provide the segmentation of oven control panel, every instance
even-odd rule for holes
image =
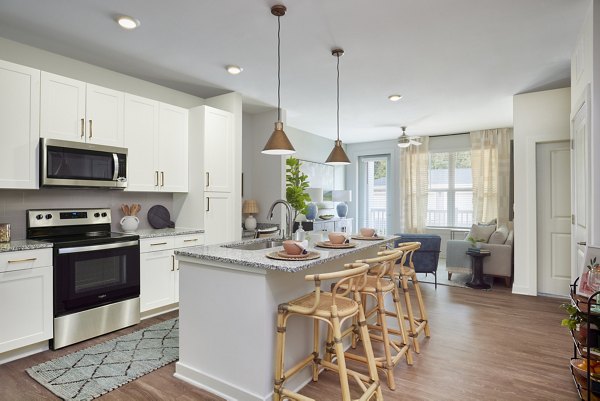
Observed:
[[[31,228],[61,226],[86,225],[95,224],[104,224],[111,223],[111,209],[50,209],[46,210],[27,210],[27,227]]]

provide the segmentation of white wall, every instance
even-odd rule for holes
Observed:
[[[514,146],[514,168],[515,172],[514,183],[515,200],[514,209],[514,230],[515,234],[514,251],[514,276],[513,293],[537,295],[537,258],[536,191],[536,143],[569,140],[570,134],[570,88],[563,88],[554,90],[517,95],[513,97]]]

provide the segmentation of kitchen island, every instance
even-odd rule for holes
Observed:
[[[279,247],[254,250],[236,249],[241,243],[195,247],[175,252],[180,268],[180,356],[176,366],[176,377],[229,400],[271,400],[273,395],[274,361],[277,305],[313,291],[315,283],[305,281],[304,276],[308,274],[324,273],[343,269],[343,264],[375,256],[381,245],[392,243],[397,236],[390,236],[375,240],[356,240],[357,247],[340,250],[320,248],[309,248],[320,252],[320,259],[300,261],[285,261],[268,259],[265,254],[283,249]],[[286,366],[290,366],[312,352],[312,320],[295,317],[290,319],[286,336]],[[305,369],[286,383],[286,387],[297,391],[311,380],[310,369]],[[259,239],[241,244],[255,244],[268,241],[268,239]],[[322,288],[327,289],[330,283],[322,282]],[[325,340],[326,330],[322,330],[323,344]]]

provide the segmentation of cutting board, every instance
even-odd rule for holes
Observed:
[[[147,218],[149,223],[152,227],[156,229],[169,228],[175,228],[175,223],[171,221],[169,211],[164,206],[160,205],[155,205],[150,208],[147,214]]]

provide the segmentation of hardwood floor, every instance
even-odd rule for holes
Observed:
[[[402,363],[396,369],[397,391],[390,391],[385,384],[385,377],[381,374],[384,400],[434,401],[449,400],[475,401],[486,400],[556,400],[565,401],[578,399],[568,366],[572,351],[572,344],[568,331],[559,324],[566,313],[558,306],[566,300],[542,297],[532,297],[513,295],[499,283],[490,291],[481,291],[464,288],[441,286],[435,291],[432,285],[422,285],[431,324],[432,338],[421,341],[421,355],[416,355],[414,365],[410,367]],[[28,367],[173,317],[176,313],[170,313],[146,320],[140,325],[57,351],[47,351],[0,366],[0,400],[17,401],[58,399],[26,374],[24,370]],[[219,398],[172,377],[173,363],[102,396],[100,400],[219,400]],[[310,383],[301,393],[319,400],[338,400],[339,394],[336,376],[324,372],[317,383]]]

